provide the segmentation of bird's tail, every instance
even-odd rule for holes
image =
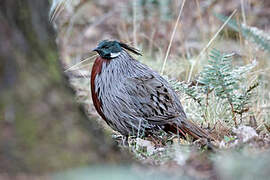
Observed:
[[[176,134],[182,135],[182,136],[186,137],[187,134],[191,136],[195,139],[205,138],[211,140],[216,140],[210,134],[201,128],[193,122],[188,120],[184,120],[186,121],[182,121],[181,124],[174,124],[169,126],[170,131]]]

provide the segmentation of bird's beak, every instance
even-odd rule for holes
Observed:
[[[100,50],[97,48],[95,48],[91,51],[94,51],[98,52]]]

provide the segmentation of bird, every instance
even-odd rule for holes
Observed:
[[[188,120],[177,94],[166,79],[149,67],[135,59],[130,53],[142,56],[139,50],[122,42],[115,40],[102,40],[93,51],[97,52],[99,56],[95,59],[91,73],[91,90],[93,103],[96,110],[99,114],[113,130],[117,131],[124,136],[149,136],[157,134],[161,130],[170,133],[179,135],[186,138],[188,134],[196,140],[201,138],[212,139],[210,134],[190,120]]]

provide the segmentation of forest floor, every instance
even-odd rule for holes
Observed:
[[[178,87],[179,97],[188,117],[212,133],[218,140],[213,151],[207,150],[200,141],[195,141],[180,139],[176,137],[157,147],[153,142],[146,139],[130,138],[127,144],[120,141],[119,145],[133,153],[135,157],[147,166],[154,167],[169,174],[184,175],[196,178],[215,179],[254,179],[263,179],[269,176],[268,168],[270,163],[269,151],[270,143],[270,113],[269,74],[270,66],[269,62],[270,26],[270,4],[268,0],[260,1],[253,0],[245,1],[228,1],[224,0],[218,1],[186,1],[170,47],[169,46],[180,7],[179,1],[140,1],[136,3],[121,1],[113,4],[111,0],[93,1],[80,0],[69,5],[56,20],[55,25],[58,32],[57,40],[59,47],[61,60],[66,74],[69,78],[71,86],[75,89],[77,101],[83,104],[88,115],[98,117],[91,100],[90,83],[90,77],[91,67],[96,56],[91,50],[103,39],[116,39],[133,45],[143,52],[143,56],[135,58],[157,71],[161,71],[168,47],[170,48],[169,54],[164,73],[164,77],[184,84],[195,80],[207,65],[209,57],[213,48],[227,54],[233,53],[232,63],[234,67],[252,67],[245,74],[240,85],[249,87],[258,82],[245,112],[236,115],[237,128],[234,124],[234,119],[228,104],[218,101],[215,94],[211,94],[207,110],[202,111],[194,100],[183,88]],[[216,17],[220,15],[230,16],[237,9],[233,17],[238,23],[257,28],[259,39],[265,44],[261,45],[249,39],[242,33],[230,28],[228,23],[221,29],[223,22]],[[118,134],[112,131],[99,117],[98,122],[112,138]]]

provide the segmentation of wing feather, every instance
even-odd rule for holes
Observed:
[[[169,123],[174,121],[181,116],[186,116],[183,113],[181,105],[179,100],[177,99],[176,94],[169,86],[167,82],[161,77],[156,77],[152,75],[146,75],[138,77],[127,78],[125,83],[123,89],[128,96],[126,99],[126,103],[129,104],[129,108],[138,110],[137,111],[133,111],[135,116],[139,117],[143,117],[145,119],[150,123],[154,125],[161,125]]]

